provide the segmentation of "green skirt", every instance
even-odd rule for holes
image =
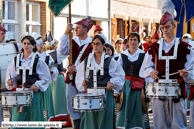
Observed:
[[[187,90],[187,99],[186,97],[187,103],[187,110],[190,110],[190,102],[189,98],[190,90],[191,89]]]
[[[58,75],[57,80],[55,81],[51,81],[50,85],[51,85],[53,99],[54,109],[55,116],[55,120],[59,121],[62,120],[67,120],[69,118],[69,114],[67,110],[66,92],[66,84],[64,80],[64,76],[62,75]]]
[[[125,79],[125,83],[123,87],[123,101],[121,109],[118,116],[117,127],[125,127],[125,129],[129,129],[134,127],[138,127],[145,128],[144,125],[143,119],[142,106],[141,95],[142,91],[136,90],[131,89],[130,85],[129,87],[130,81],[131,80]]]
[[[150,128],[149,118],[148,111],[145,111],[142,107],[143,116],[143,120],[145,128],[148,129]]]
[[[53,99],[52,94],[52,90],[50,84],[49,86],[45,92],[42,92],[43,94],[44,110],[44,120],[47,121],[51,121],[52,118],[53,120],[55,115],[54,112]]]
[[[39,89],[37,92],[33,92],[33,96],[32,105],[30,106],[24,106],[22,112],[20,113],[18,113],[19,109],[19,107],[14,107],[12,108],[11,121],[44,121],[43,114],[43,98],[42,93]],[[34,128],[29,128],[32,129]],[[17,127],[16,129],[18,129]],[[22,129],[24,129],[23,127]]]
[[[113,95],[113,91],[111,90],[106,90],[105,96],[106,94],[106,100],[105,109],[102,111],[87,112],[83,112],[81,116],[81,122],[80,129],[114,129],[116,128],[115,121],[116,123],[115,110],[115,103]]]

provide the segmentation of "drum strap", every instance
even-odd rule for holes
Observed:
[[[14,45],[16,49],[16,52],[19,53],[19,50],[17,44],[13,42]]]
[[[46,64],[49,65],[49,56],[46,56],[45,61]]]
[[[100,74],[103,75],[104,75],[104,63],[105,53],[103,52],[101,56],[101,59],[100,68],[94,67],[95,66],[91,66],[92,56],[93,58],[93,53],[91,53],[90,52],[89,57],[87,61],[86,72],[86,77],[90,76],[89,75],[89,70],[93,70],[93,79],[94,87],[97,87],[97,70],[100,69]]]
[[[21,54],[18,54],[14,59],[15,64],[16,74],[19,75],[19,73],[22,77],[22,83],[23,85],[26,81],[27,74],[26,76],[27,71],[25,70],[29,70],[28,74],[31,75],[33,74],[31,73],[36,73],[36,69],[39,57],[37,54],[35,54],[33,55],[31,63],[29,67],[27,67],[21,66],[21,60],[20,62]]]

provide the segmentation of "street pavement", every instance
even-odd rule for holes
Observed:
[[[9,121],[10,115],[10,114],[8,110],[4,110],[4,121]],[[154,129],[153,124],[153,114],[151,113],[149,113],[149,117],[151,129]],[[187,129],[191,129],[189,125],[189,116],[187,116]],[[64,128],[67,129],[74,129],[72,128]],[[61,123],[63,124],[66,122],[64,121]]]

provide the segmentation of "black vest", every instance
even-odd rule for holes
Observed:
[[[61,64],[58,64],[57,59],[57,51],[52,51],[54,52],[49,53],[53,59],[54,61],[55,66],[56,65],[59,72],[64,72],[63,66],[62,62]]]
[[[32,85],[33,84],[38,80],[39,80],[39,76],[36,72],[37,62],[38,64],[39,57],[37,54],[36,57],[35,57],[32,71],[32,75],[29,75],[29,70],[26,70],[26,82],[28,85]],[[17,85],[22,85],[22,78],[23,70],[19,70],[19,73],[21,74],[17,75]],[[15,63],[15,69],[16,69],[17,55],[14,59]],[[21,66],[21,61],[19,61],[19,66]],[[21,58],[21,53],[20,56]]]
[[[139,71],[141,67],[145,54],[146,53],[140,53],[138,59],[136,61],[132,62],[129,60],[128,61],[128,56],[121,53],[121,55],[123,62],[123,69],[125,72],[125,76],[130,76],[132,75],[136,77],[139,77]]]
[[[109,67],[112,57],[109,57],[105,59],[104,62],[104,75],[100,75],[100,69],[97,73],[97,87],[105,87],[107,86],[107,82],[110,81],[111,77],[109,74]],[[89,79],[88,88],[94,87],[93,84],[93,70],[90,70],[89,72],[89,76],[88,81]],[[85,60],[85,67],[87,66],[88,56]]]

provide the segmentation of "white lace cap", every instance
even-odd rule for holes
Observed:
[[[36,39],[36,44],[37,48],[42,44],[44,44],[43,40],[41,39],[37,40]]]

